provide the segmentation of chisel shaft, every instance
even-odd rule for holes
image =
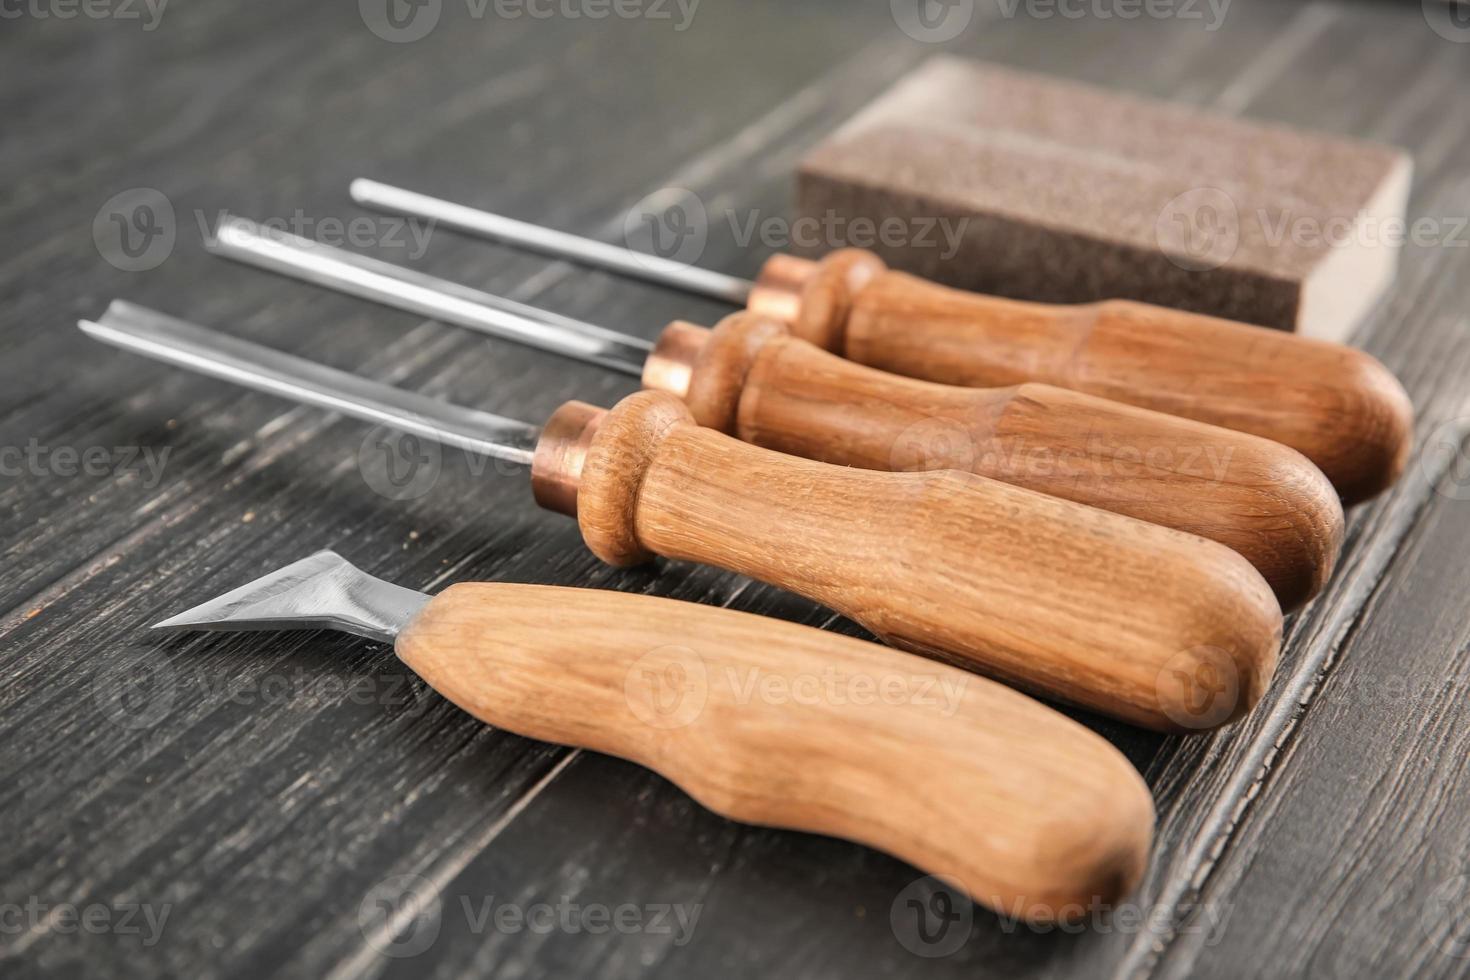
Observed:
[[[1342,540],[1343,516],[1332,487],[1315,466],[1295,451],[1266,439],[1035,382],[991,389],[939,385],[883,372],[844,360],[792,335],[789,327],[747,312],[730,315],[712,330],[679,321],[666,327],[649,354],[645,342],[393,264],[240,223],[226,226],[215,249],[221,255],[397,308],[602,365],[613,352],[621,369],[641,374],[645,387],[671,392],[686,402],[696,421],[753,444],[840,465],[899,471],[959,469],[1214,539],[1245,555],[1265,576],[1285,609],[1293,608],[1313,597],[1328,579]]]
[[[818,261],[782,254],[772,256],[744,295],[702,287],[708,272],[658,258],[658,274],[641,277],[745,306],[752,312],[787,323],[795,336],[849,360],[892,373],[952,385],[987,387],[1037,381],[1253,434],[1298,449],[1324,472],[1347,504],[1373,496],[1392,484],[1405,467],[1412,442],[1413,409],[1401,385],[1377,359],[1352,348],[1233,321],[1121,299],[1074,305],[1028,302],[955,290],[889,268],[873,253],[845,247]],[[362,179],[353,183],[353,196],[362,203],[397,214],[431,216],[453,208],[453,228],[615,271],[637,273],[653,260],[637,252],[560,233],[531,234],[532,225]]]
[[[1215,542],[962,472],[889,473],[830,465],[757,448],[696,424],[687,407],[668,393],[643,391],[606,410],[568,401],[549,418],[531,456],[531,487],[541,505],[576,518],[589,550],[612,565],[633,565],[658,555],[713,565],[793,591],[850,617],[893,645],[968,665],[1023,687],[1151,727],[1180,732],[1212,727],[1237,717],[1259,698],[1274,668],[1282,614],[1265,581],[1243,557]],[[112,344],[138,333],[146,342],[130,348],[155,357],[189,327],[188,355],[166,360],[220,376],[289,398],[307,390],[310,401],[390,423],[402,414],[392,407],[372,408],[387,386],[334,373],[312,373],[308,362],[133,307],[122,307],[81,328]],[[490,429],[466,447],[521,460],[533,429],[489,415]],[[452,415],[468,425],[474,415]]]

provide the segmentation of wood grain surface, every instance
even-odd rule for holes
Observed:
[[[1063,911],[1094,899],[1119,902],[1135,887],[1146,863],[1154,816],[1150,792],[1126,758],[1097,734],[1001,684],[985,681],[958,669],[825,631],[704,605],[597,590],[464,582],[433,598],[395,642],[398,655],[438,692],[480,719],[519,734],[634,760],[668,777],[708,808],[738,821],[813,832],[866,843],[947,880],[990,908],[1036,922],[1056,922]],[[921,774],[910,765],[917,755],[927,762]]]
[[[843,614],[894,646],[974,669],[1031,691],[1157,730],[1189,733],[1235,721],[1256,703],[1274,671],[1281,635],[1281,611],[1261,575],[1242,556],[1213,541],[961,472],[896,473],[835,466],[761,449],[696,424],[687,407],[670,393],[646,391],[626,397],[598,422],[581,474],[576,515],[589,549],[612,564],[633,565],[659,556],[716,565],[789,590]]]
[[[1463,767],[1470,616],[1461,588],[1470,527],[1461,449],[1470,373],[1470,252],[1454,229],[1470,209],[1470,121],[1462,110],[1469,48],[1434,31],[1421,4],[1234,2],[1214,31],[1200,18],[1034,17],[1030,8],[977,4],[969,27],[939,46],[899,31],[889,4],[702,3],[685,31],[674,20],[475,17],[453,2],[422,40],[392,43],[367,30],[356,5],[210,1],[167,6],[161,21],[22,15],[0,32],[4,250],[0,260],[0,445],[7,470],[0,484],[0,776],[0,969],[6,976],[369,977],[1015,977],[1464,976],[1470,794]],[[1356,338],[1403,380],[1417,408],[1416,450],[1393,490],[1349,512],[1343,557],[1328,588],[1289,623],[1277,676],[1250,718],[1215,734],[1172,737],[1078,715],[1122,750],[1150,784],[1159,818],[1151,861],[1131,904],[1091,914],[1080,932],[1039,931],[947,897],[908,865],[856,844],[727,822],[641,767],[500,732],[433,695],[381,646],[329,634],[198,636],[158,643],[142,627],[324,546],[379,575],[428,592],[462,580],[548,583],[667,595],[859,634],[818,605],[732,575],[677,561],[618,571],[586,552],[576,526],[533,505],[524,476],[88,344],[71,325],[118,295],[317,359],[490,410],[539,420],[569,398],[612,405],[636,382],[209,259],[200,246],[226,208],[646,336],[676,317],[712,324],[727,308],[435,232],[424,242],[374,219],[347,242],[349,179],[363,174],[616,242],[630,207],[662,187],[691,190],[709,215],[700,264],[749,277],[784,239],[743,230],[787,213],[793,161],[869,98],[938,48],[1128,91],[1406,146],[1416,158],[1411,215],[1439,234],[1407,247],[1392,295]],[[171,209],[172,248],[138,209],[137,188],[157,190]],[[140,221],[126,255],[113,216]],[[543,908],[556,926],[534,929],[513,917]]]
[[[661,334],[643,382],[682,395],[696,421],[762,447],[840,465],[905,472],[958,470],[1208,538],[1230,547],[1251,562],[1271,586],[1283,609],[1294,610],[1315,595],[1328,579],[1342,541],[1343,515],[1337,494],[1318,468],[1294,449],[1257,436],[1043,384],[1027,383],[997,388],[973,388],[932,383],[875,370],[837,356],[793,336],[775,321],[743,312],[726,317],[710,331],[678,321]],[[670,370],[680,360],[661,351],[688,349],[686,370]]]
[[[1323,470],[1348,505],[1382,492],[1402,474],[1412,442],[1413,407],[1396,379],[1380,362],[1360,350],[1272,329],[1125,300],[1057,305],[1002,298],[948,288],[902,272],[871,270],[872,256],[835,253],[817,264],[792,322],[796,334],[863,364],[904,375],[954,385],[1005,386],[1034,380],[1273,439],[1303,453]]]

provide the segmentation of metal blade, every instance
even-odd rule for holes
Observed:
[[[99,321],[79,321],[79,328],[97,340],[164,362],[248,387],[397,429],[486,456],[530,464],[540,432],[535,426],[470,408],[458,406],[367,379],[213,331],[133,304],[114,300]]]
[[[214,254],[402,310],[641,377],[644,362],[652,346],[649,342],[367,256],[332,247],[280,231],[265,229],[243,219],[232,217],[221,222],[209,250]]]
[[[538,252],[738,305],[746,303],[754,284],[746,280],[656,256],[561,232],[359,177],[351,183],[350,193],[356,203],[388,213],[418,216],[435,221],[465,233],[530,249]]]
[[[430,599],[428,595],[383,581],[363,572],[332,551],[326,549],[157,624],[151,629],[175,631],[192,630],[238,631],[307,628],[328,628],[390,643]]]

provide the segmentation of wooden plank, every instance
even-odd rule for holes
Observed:
[[[11,236],[0,269],[0,444],[171,449],[156,487],[141,472],[90,478],[32,475],[0,485],[0,636],[4,903],[44,902],[51,914],[4,938],[5,972],[233,975],[501,974],[1049,975],[1230,970],[1233,963],[1446,970],[1415,945],[1413,849],[1354,848],[1329,867],[1348,875],[1381,861],[1412,882],[1396,939],[1366,935],[1378,907],[1324,875],[1262,871],[1268,855],[1333,857],[1313,830],[1412,814],[1425,827],[1454,793],[1415,811],[1414,779],[1335,803],[1328,740],[1355,716],[1332,692],[1391,663],[1396,653],[1367,613],[1425,637],[1410,681],[1431,680],[1460,636],[1450,579],[1459,512],[1414,483],[1354,515],[1352,548],[1333,590],[1295,623],[1275,699],[1248,724],[1217,738],[1179,742],[1092,720],[1146,770],[1161,805],[1159,857],[1138,903],[1166,913],[1158,934],[1104,927],[1080,936],[1036,935],[977,912],[959,950],[935,960],[915,955],[888,922],[913,869],[850,844],[731,825],[704,812],[662,780],[611,760],[541,746],[475,725],[423,689],[380,649],[324,635],[187,639],[157,647],[139,627],[315,547],[334,545],[371,570],[421,588],[469,577],[590,585],[673,595],[852,630],[808,602],[716,572],[675,565],[616,572],[586,556],[571,525],[534,510],[516,473],[487,477],[453,452],[429,494],[397,503],[376,495],[358,470],[363,429],[129,359],[83,340],[69,324],[119,294],[318,358],[486,408],[542,415],[568,396],[608,402],[632,388],[627,380],[323,294],[201,256],[200,224],[227,207],[255,217],[355,218],[344,183],[362,171],[577,231],[617,238],[626,206],[663,185],[693,188],[714,214],[704,265],[750,274],[767,248],[735,242],[726,217],[784,214],[789,167],[803,148],[932,47],[908,42],[884,9],[798,10],[776,3],[703,7],[685,35],[650,22],[448,21],[421,43],[390,46],[363,30],[355,9],[281,3],[181,5],[153,35],[31,18],[8,24],[2,50],[22,84],[0,95],[8,123],[0,157],[18,177],[0,203]],[[1023,67],[1343,132],[1399,139],[1422,154],[1416,213],[1449,216],[1466,207],[1456,168],[1467,134],[1453,97],[1463,64],[1410,7],[1236,5],[1218,34],[1187,23],[989,17],[949,47]],[[1366,336],[1415,391],[1429,427],[1463,409],[1462,266],[1448,249],[1409,257],[1398,289]],[[416,260],[424,268],[649,335],[673,315],[715,316],[720,308],[440,234]],[[495,931],[469,919],[489,901],[699,906],[692,942],[669,932]],[[179,214],[179,244],[159,270],[132,274],[101,263],[87,231],[103,200],[136,185],[164,190]],[[370,916],[382,882],[406,873],[430,880],[440,897],[440,935],[419,957],[385,957]],[[57,931],[61,906],[169,905],[163,940]],[[1199,902],[1252,907],[1213,948],[1180,917]],[[1436,728],[1369,759],[1406,770],[1427,746],[1454,746],[1450,703]],[[1350,931],[1298,912],[1303,901],[1339,911]],[[1356,64],[1404,85],[1357,86]]]

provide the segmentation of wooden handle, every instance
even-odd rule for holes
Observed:
[[[710,330],[677,322],[664,331],[644,373],[645,384],[669,388],[684,398],[696,422],[762,447],[840,465],[899,471],[957,469],[1217,540],[1243,555],[1263,574],[1285,610],[1309,600],[1327,581],[1341,545],[1344,515],[1332,486],[1315,466],[1297,451],[1260,437],[1037,383],[990,389],[965,388],[904,378],[845,360],[794,337],[779,322],[738,312]]]
[[[1227,320],[1121,300],[1078,305],[1052,305],[994,298],[939,286],[913,276],[885,270],[880,260],[867,253],[844,249],[813,265],[786,256],[771,262],[751,300],[751,308],[786,314],[797,335],[850,359],[891,372],[955,385],[999,386],[1038,381],[1258,435],[1295,448],[1322,469],[1347,504],[1366,499],[1388,487],[1404,469],[1412,438],[1412,407],[1397,380],[1376,359],[1351,348]]]
[[[435,597],[396,641],[400,657],[441,694],[483,721],[529,737],[592,749],[641,763],[670,779],[707,807],[734,820],[838,836],[872,846],[948,879],[997,911],[1045,920],[1066,904],[1111,903],[1131,892],[1146,862],[1153,820],[1151,794],[1126,759],[1104,739],[1029,698],[959,670],[820,630],[691,603],[593,590],[500,584],[461,584]]]
[[[893,645],[975,667],[1018,685],[1156,729],[1181,731],[1210,727],[1239,717],[1259,697],[1274,667],[1281,627],[1280,609],[1261,575],[1238,554],[1215,542],[958,471],[888,473],[835,466],[764,450],[696,425],[684,403],[665,392],[642,391],[626,398],[597,421],[580,470],[574,508],[586,543],[603,560],[624,566],[656,555],[714,564],[800,593],[855,620]],[[569,402],[556,415],[579,415],[587,407]],[[562,428],[554,417],[547,432]]]

